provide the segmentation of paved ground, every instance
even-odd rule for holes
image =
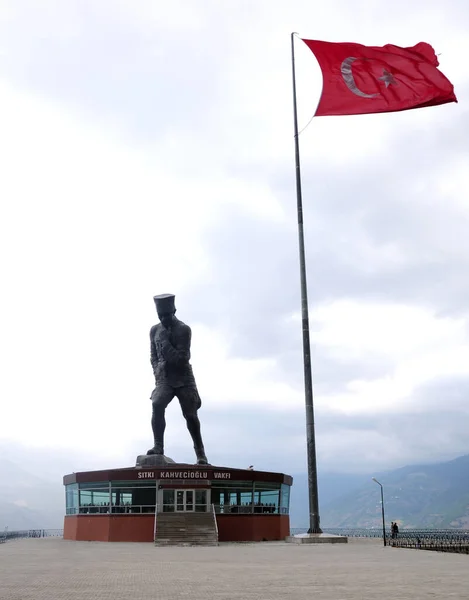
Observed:
[[[156,548],[149,544],[74,542],[59,539],[17,540],[0,545],[0,600],[233,600],[304,600],[312,598],[322,600],[415,599],[469,599],[469,556],[389,548],[383,548],[378,540],[351,540],[349,544],[325,545],[297,545],[280,543],[226,544],[216,547]]]

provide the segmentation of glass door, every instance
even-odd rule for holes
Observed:
[[[194,512],[194,490],[176,490],[176,512]]]
[[[162,503],[160,500],[160,507],[162,506],[162,510],[164,512],[174,512],[175,508],[175,491],[172,489],[165,489],[161,490],[162,496]],[[159,511],[161,510],[159,507]]]
[[[206,512],[208,503],[208,490],[205,489],[195,490],[195,512]]]
[[[159,493],[158,512],[205,512],[209,509],[210,495],[210,490],[206,489],[160,489]]]

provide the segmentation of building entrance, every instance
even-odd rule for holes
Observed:
[[[209,489],[163,489],[160,506],[163,512],[207,512],[209,504]]]
[[[188,490],[176,490],[176,504],[175,506],[176,512],[194,512],[194,490]]]

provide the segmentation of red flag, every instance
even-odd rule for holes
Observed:
[[[438,105],[457,101],[452,83],[437,69],[438,61],[435,52],[429,44],[422,42],[410,48],[403,48],[389,44],[382,47],[374,47],[351,43],[334,43],[311,40],[303,40],[315,55],[321,68],[323,76],[323,92],[316,112],[316,116],[361,114],[399,111],[415,108]]]

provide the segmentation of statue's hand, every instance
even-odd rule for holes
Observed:
[[[170,338],[170,332],[167,330],[169,329],[162,328],[159,334],[159,341],[162,342],[168,342]]]

